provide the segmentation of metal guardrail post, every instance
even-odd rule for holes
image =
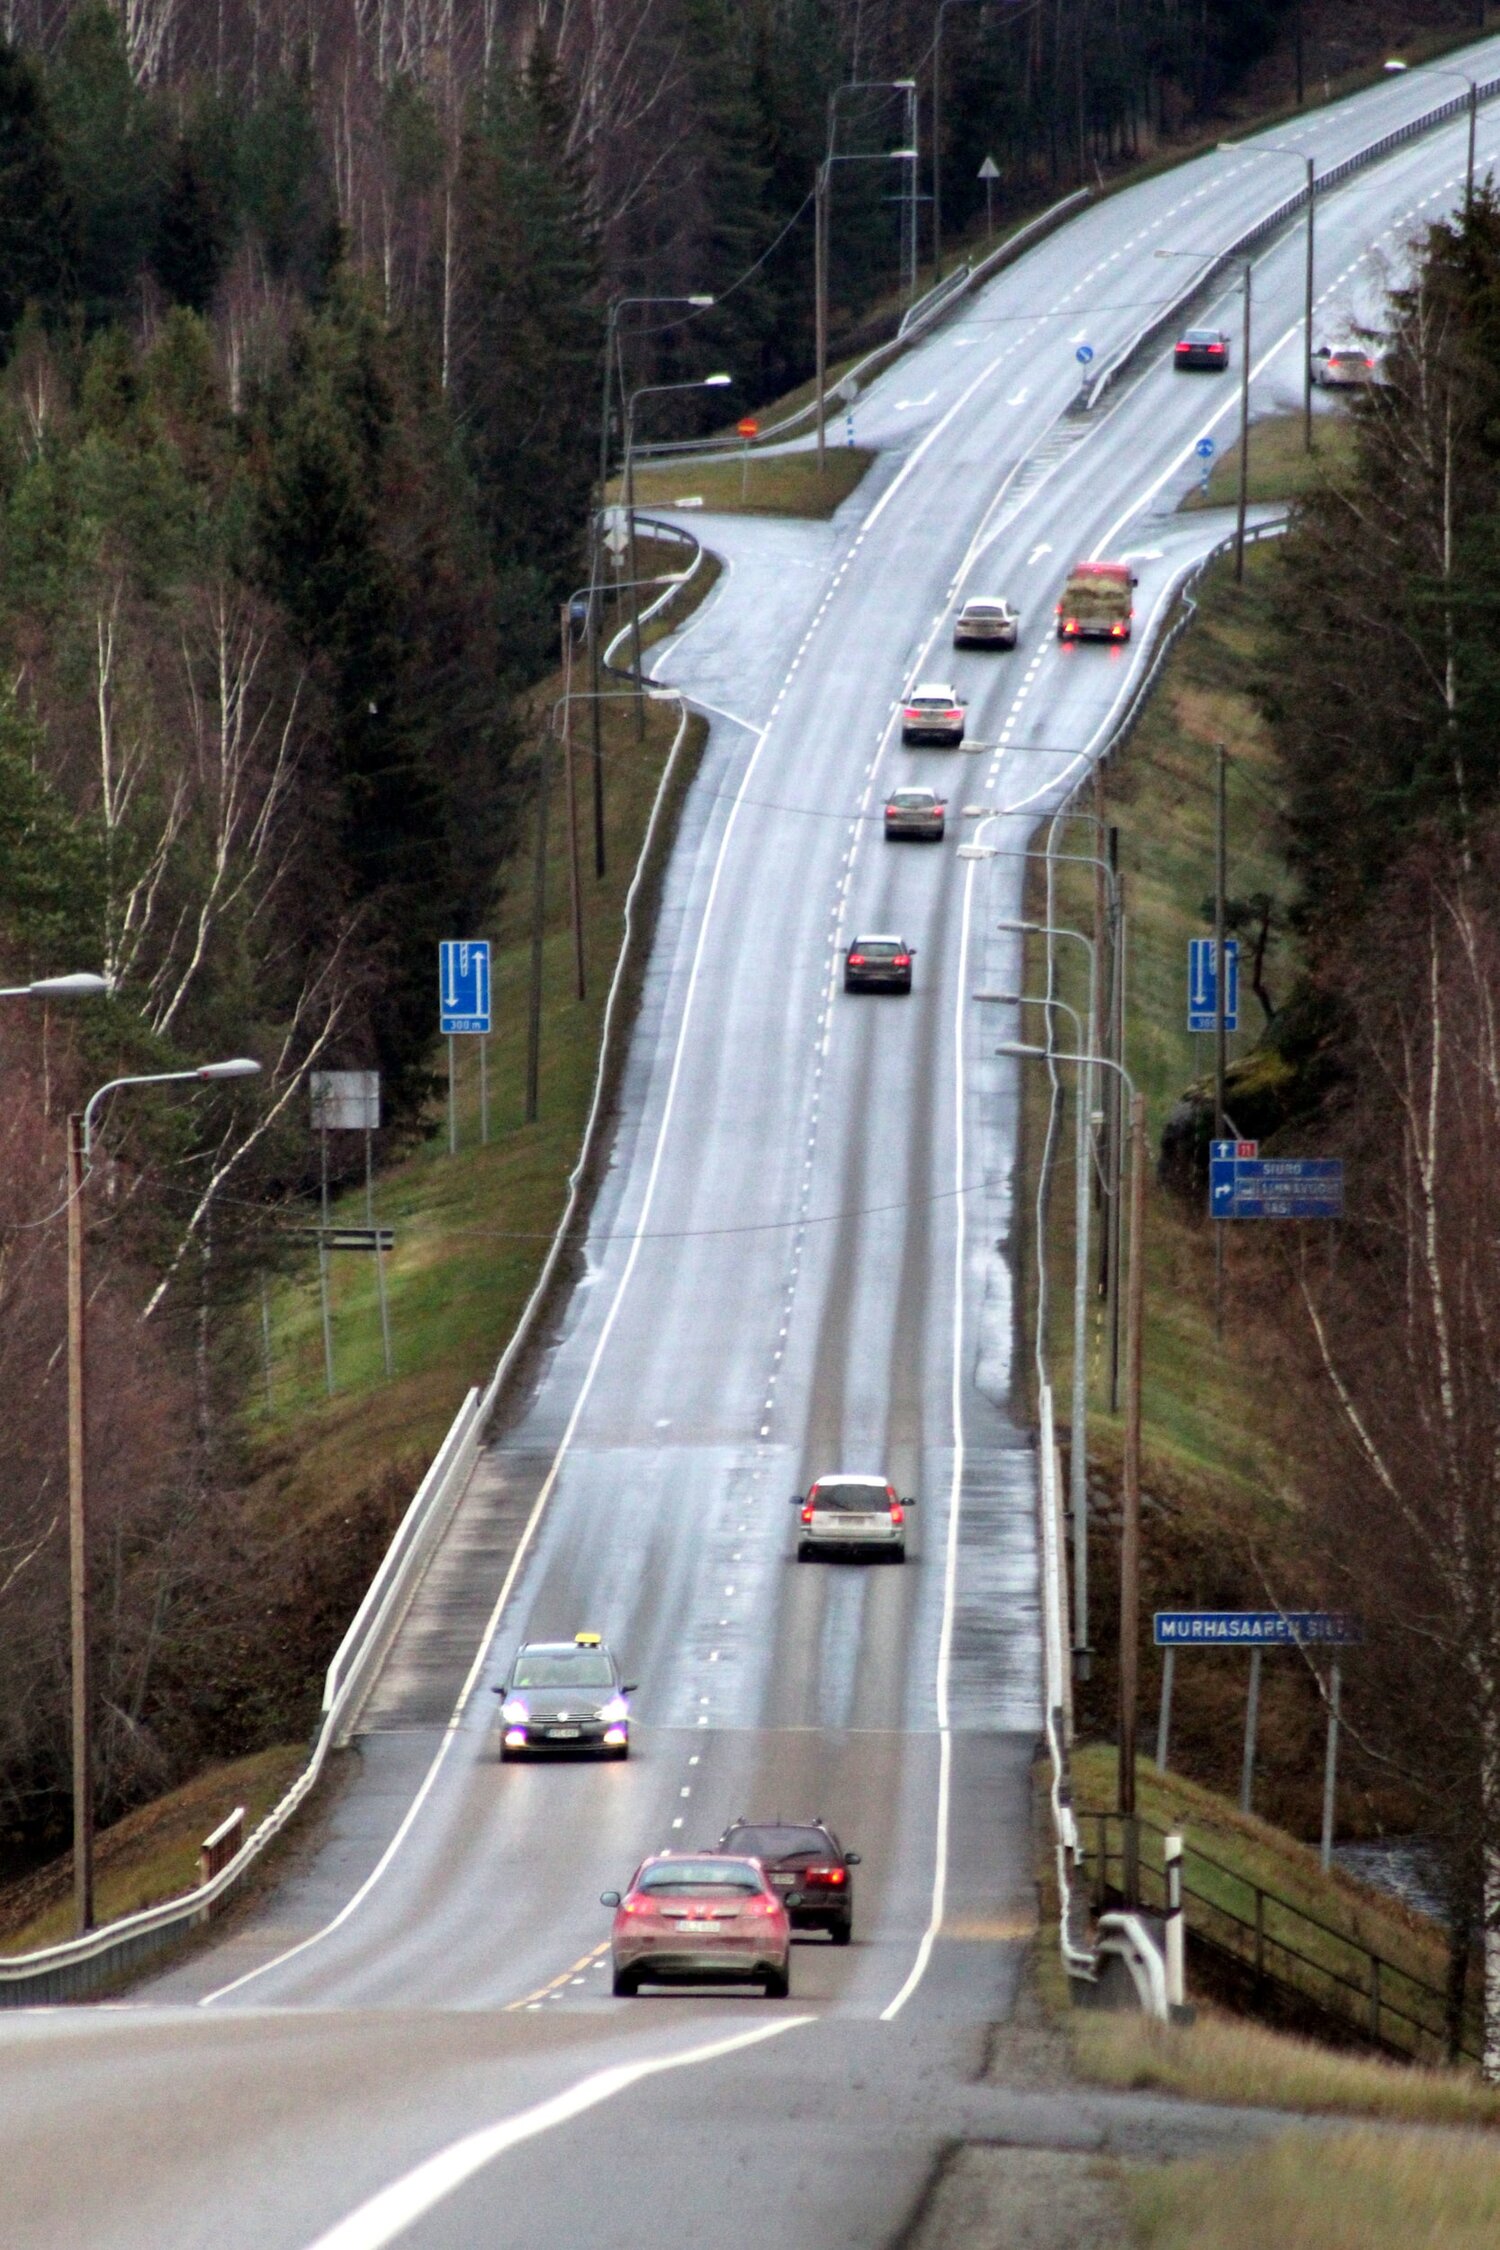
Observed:
[[[1381,2036],[1381,1959],[1372,1951],[1369,1955],[1370,1971],[1370,2030],[1372,2038],[1379,2040]]]
[[[1265,1894],[1257,1884],[1254,1891],[1254,1973],[1259,1980],[1265,1976]]]

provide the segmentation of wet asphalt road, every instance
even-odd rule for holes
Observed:
[[[1210,247],[1287,191],[1290,166],[1222,153],[1112,198],[1040,247],[859,401],[855,432],[881,459],[832,525],[690,519],[730,565],[710,603],[656,662],[714,721],[670,873],[612,1153],[579,1280],[532,1392],[492,1447],[399,1639],[324,1835],[257,1912],[118,2007],[0,2019],[0,2240],[130,2250],[512,2246],[569,2233],[604,2246],[683,2245],[729,2226],[767,2246],[875,2245],[900,2230],[946,2138],[975,2129],[1063,2146],[1150,2141],[1152,2105],[975,2088],[984,2029],[1009,2009],[1033,1917],[1029,1769],[1040,1713],[1033,1450],[1011,1409],[1015,1066],[992,1053],[1014,1024],[966,996],[1015,983],[1019,860],[957,861],[965,803],[1005,807],[984,838],[1015,851],[1089,763],[1180,574],[1225,525],[1175,514],[1204,431],[1231,436],[1235,384],[1153,367],[1092,423],[1061,422],[1085,339],[1102,356],[1183,273],[1155,250]],[[721,1994],[609,1999],[599,1896],[651,1848],[708,1842],[734,1814],[822,1813],[862,1852],[855,1945],[799,1944],[789,2002]],[[499,1767],[490,1693],[518,1639],[601,1630],[641,1685],[629,1765]],[[1390,253],[1462,180],[1461,124],[1356,179],[1319,209],[1321,336],[1369,301],[1372,245]],[[882,1470],[920,1499],[907,1566],[796,1563],[789,1493],[833,1469]],[[1067,564],[1089,552],[1133,558],[1140,630],[1131,649],[1058,648],[1050,611]],[[1256,410],[1298,398],[1301,242],[1294,234],[1257,261]],[[955,678],[970,699],[969,749],[903,751],[893,720],[914,674]],[[1408,78],[1277,134],[1331,159],[1432,98]],[[858,930],[898,930],[918,949],[911,998],[843,996],[839,951]],[[943,847],[883,843],[881,793],[904,777],[945,789],[955,814]],[[1014,656],[949,652],[953,600],[968,591],[1005,592],[1024,609]],[[1480,116],[1481,161],[1500,146],[1500,117]],[[524,1541],[504,1612],[495,1599]]]

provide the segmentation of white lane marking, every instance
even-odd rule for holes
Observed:
[[[1027,568],[1032,567],[1043,557],[1053,552],[1052,542],[1043,542],[1035,546],[1027,559]]]
[[[1007,406],[1016,407],[1026,404],[1030,394],[1028,386],[1023,386],[1017,393],[1006,401]]]
[[[974,862],[966,863],[955,1003],[955,1180],[956,1184],[952,1332],[951,1410],[953,1431],[953,1462],[936,1687],[939,1746],[939,1766],[932,1899],[928,1926],[922,1937],[911,1970],[896,1995],[881,2012],[881,2022],[895,2019],[923,1978],[944,1916],[948,1860],[952,1757],[950,1679],[964,1459],[963,1396],[963,1298],[966,1260],[965,1179],[965,1100],[964,1035],[973,890]]]
[[[618,2066],[594,2073],[550,2099],[456,2141],[387,2186],[318,2237],[308,2250],[382,2250],[482,2169],[513,2148],[569,2122],[646,2079],[672,2070],[701,2066],[817,2020],[809,2015],[790,2017],[663,2058]]]
[[[650,1170],[626,1263],[556,1451],[521,1536],[438,1749],[401,1823],[371,1872],[331,1921],[283,1952],[202,1997],[198,2005],[207,2006],[304,1953],[342,1926],[373,1891],[409,1834],[447,1758],[485,1664],[507,1600],[552,1493],[580,1421],[635,1270],[656,1192],[675,1106],[712,917],[731,842],[770,731],[769,723],[758,735],[729,812],[711,878],[689,972],[673,1060]]]

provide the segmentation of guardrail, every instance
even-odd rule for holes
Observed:
[[[1445,1991],[1415,1969],[1225,1864],[1184,1837],[1183,1896],[1188,1946],[1209,1977],[1276,2004],[1291,2018],[1317,2018],[1339,2035],[1409,2060],[1437,2061],[1449,2056]],[[1094,1832],[1093,1900],[1101,1911],[1123,1894],[1127,1842],[1119,1814],[1084,1808],[1077,1818]],[[1156,1849],[1134,1851],[1140,1893],[1146,1906],[1165,1911],[1166,1883],[1159,1845],[1167,1830],[1141,1817],[1135,1821],[1141,1840],[1154,1839]],[[1478,1991],[1469,1993],[1460,2055],[1480,2060]]]
[[[487,1386],[471,1388],[399,1524],[374,1577],[326,1671],[320,1720],[304,1770],[223,1866],[192,1890],[53,1947],[0,1959],[0,2008],[74,2001],[113,1987],[151,1958],[207,1924],[316,1787],[330,1752],[346,1745],[433,1556],[467,1486],[489,1419],[537,1324],[577,1217],[604,1116],[620,1030],[621,999],[637,936],[639,893],[653,855],[687,727],[685,704],[663,770],[624,907],[622,937],[604,1013],[592,1100],[562,1213],[540,1274]],[[642,613],[648,619],[674,598],[702,565],[702,545],[681,529],[646,519],[654,533],[692,546],[695,555],[686,572]],[[628,626],[609,643],[609,656],[625,637]]]
[[[1142,325],[1098,372],[1086,378],[1076,403],[1080,411],[1089,412],[1126,371],[1184,319],[1191,308],[1221,279],[1232,262],[1289,223],[1306,206],[1308,191],[1305,184],[1250,226],[1201,268],[1176,297]],[[1331,166],[1314,178],[1313,195],[1320,196],[1397,148],[1424,135],[1468,110],[1468,95],[1452,97]],[[1478,82],[1478,101],[1485,102],[1500,92],[1500,78]]]
[[[1039,1402],[1039,1516],[1044,1706],[1044,1732],[1051,1772],[1049,1789],[1058,1898],[1058,1940],[1068,1977],[1092,1982],[1095,1974],[1094,1957],[1084,1926],[1085,1900],[1075,1880],[1081,1857],[1073,1806],[1069,1756],[1072,1733],[1072,1692],[1066,1549],[1051,1387],[1043,1384]]]
[[[1020,228],[981,260],[961,266],[962,287],[954,288],[954,275],[947,276],[906,311],[895,335],[855,362],[842,379],[863,383],[902,353],[958,301],[1030,249],[1096,197],[1094,188],[1077,189]],[[724,453],[740,455],[745,442],[737,438],[713,437],[704,439],[636,445],[636,457],[683,457]],[[752,451],[774,444],[816,420],[817,403],[815,398],[760,430],[751,444]],[[825,404],[830,413],[837,410],[836,387],[825,394]]]

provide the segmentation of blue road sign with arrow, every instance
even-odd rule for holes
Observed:
[[[1210,436],[1204,436],[1197,441],[1195,451],[1198,457],[1206,462],[1214,457],[1216,450],[1215,440]]]
[[[488,941],[441,941],[440,946],[440,1033],[488,1035],[491,1029],[490,946]]]
[[[1085,343],[1079,345],[1076,350],[1075,356],[1078,362],[1086,366],[1092,361],[1095,355],[1094,348],[1090,345]]]
[[[1255,1142],[1212,1141],[1210,1145],[1210,1217],[1219,1220],[1260,1219],[1339,1219],[1343,1216],[1344,1166],[1341,1159],[1261,1159]]]
[[[1216,940],[1210,937],[1189,939],[1187,1022],[1189,1032],[1215,1031],[1217,1017],[1217,973]],[[1238,1024],[1239,947],[1237,939],[1225,939],[1226,987],[1224,1017],[1225,1031],[1234,1032]]]

